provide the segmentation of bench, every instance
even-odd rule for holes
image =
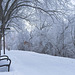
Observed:
[[[0,67],[8,66],[6,67],[8,67],[8,71],[9,73],[11,61],[7,55],[3,55],[1,56],[0,57]]]

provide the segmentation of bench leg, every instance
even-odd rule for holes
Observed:
[[[10,66],[8,66],[8,73],[10,70]]]

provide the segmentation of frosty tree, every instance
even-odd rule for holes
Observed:
[[[58,11],[54,10],[48,10],[45,6],[43,9],[43,6],[40,1],[41,0],[0,0],[0,30],[1,28],[0,33],[0,42],[1,44],[1,39],[3,35],[3,40],[4,38],[6,29],[4,29],[11,25],[8,24],[13,21],[12,20],[12,19],[17,18],[21,19],[25,19],[27,17],[25,14],[25,16],[21,14],[25,12],[22,11],[22,9],[26,9],[28,7],[40,10],[46,13],[51,17],[52,17],[51,14],[56,14],[54,13]],[[46,2],[49,2],[44,0],[43,3],[46,4]],[[1,45],[0,44],[0,49],[1,49]],[[3,42],[4,44],[5,45],[5,42]],[[4,47],[5,50],[5,46]],[[18,26],[18,25],[17,24],[17,26]]]
[[[17,27],[17,29],[20,29],[22,24],[23,23],[19,23],[19,21],[22,22],[22,18],[23,19],[27,21],[30,21],[31,23],[31,18],[28,18],[29,16],[39,13],[38,15],[37,18],[40,18],[38,16],[43,15],[41,16],[45,15],[46,18],[47,16],[47,21],[44,23],[48,23],[46,22],[51,21],[47,24],[45,24],[49,26],[49,24],[50,22],[55,20],[56,17],[56,19],[62,16],[59,15],[64,14],[64,10],[68,11],[66,10],[67,6],[67,1],[65,0],[61,0],[63,1],[57,0],[58,1],[54,0],[53,1],[51,0],[0,0],[0,51],[1,49],[1,42],[2,36],[4,40],[6,38],[4,37],[5,35],[6,30],[10,28],[8,27],[12,27],[11,26],[15,28],[16,29],[15,27]],[[5,41],[3,42],[4,46],[4,54],[5,52]],[[43,28],[43,24],[42,27],[40,28]],[[43,16],[42,18],[44,18]],[[33,19],[35,19],[34,17]],[[46,25],[45,27],[47,27]],[[48,19],[49,18],[51,19]],[[38,24],[39,26],[39,23]]]

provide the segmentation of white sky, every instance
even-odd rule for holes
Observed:
[[[71,0],[71,2],[74,6],[75,4],[75,0]]]
[[[42,4],[43,2],[43,0],[37,0],[40,1]]]

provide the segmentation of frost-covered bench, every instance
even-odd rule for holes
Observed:
[[[1,67],[7,66],[8,68],[8,72],[10,69],[10,67],[11,61],[7,55],[3,55],[1,56],[0,57],[0,67]]]

